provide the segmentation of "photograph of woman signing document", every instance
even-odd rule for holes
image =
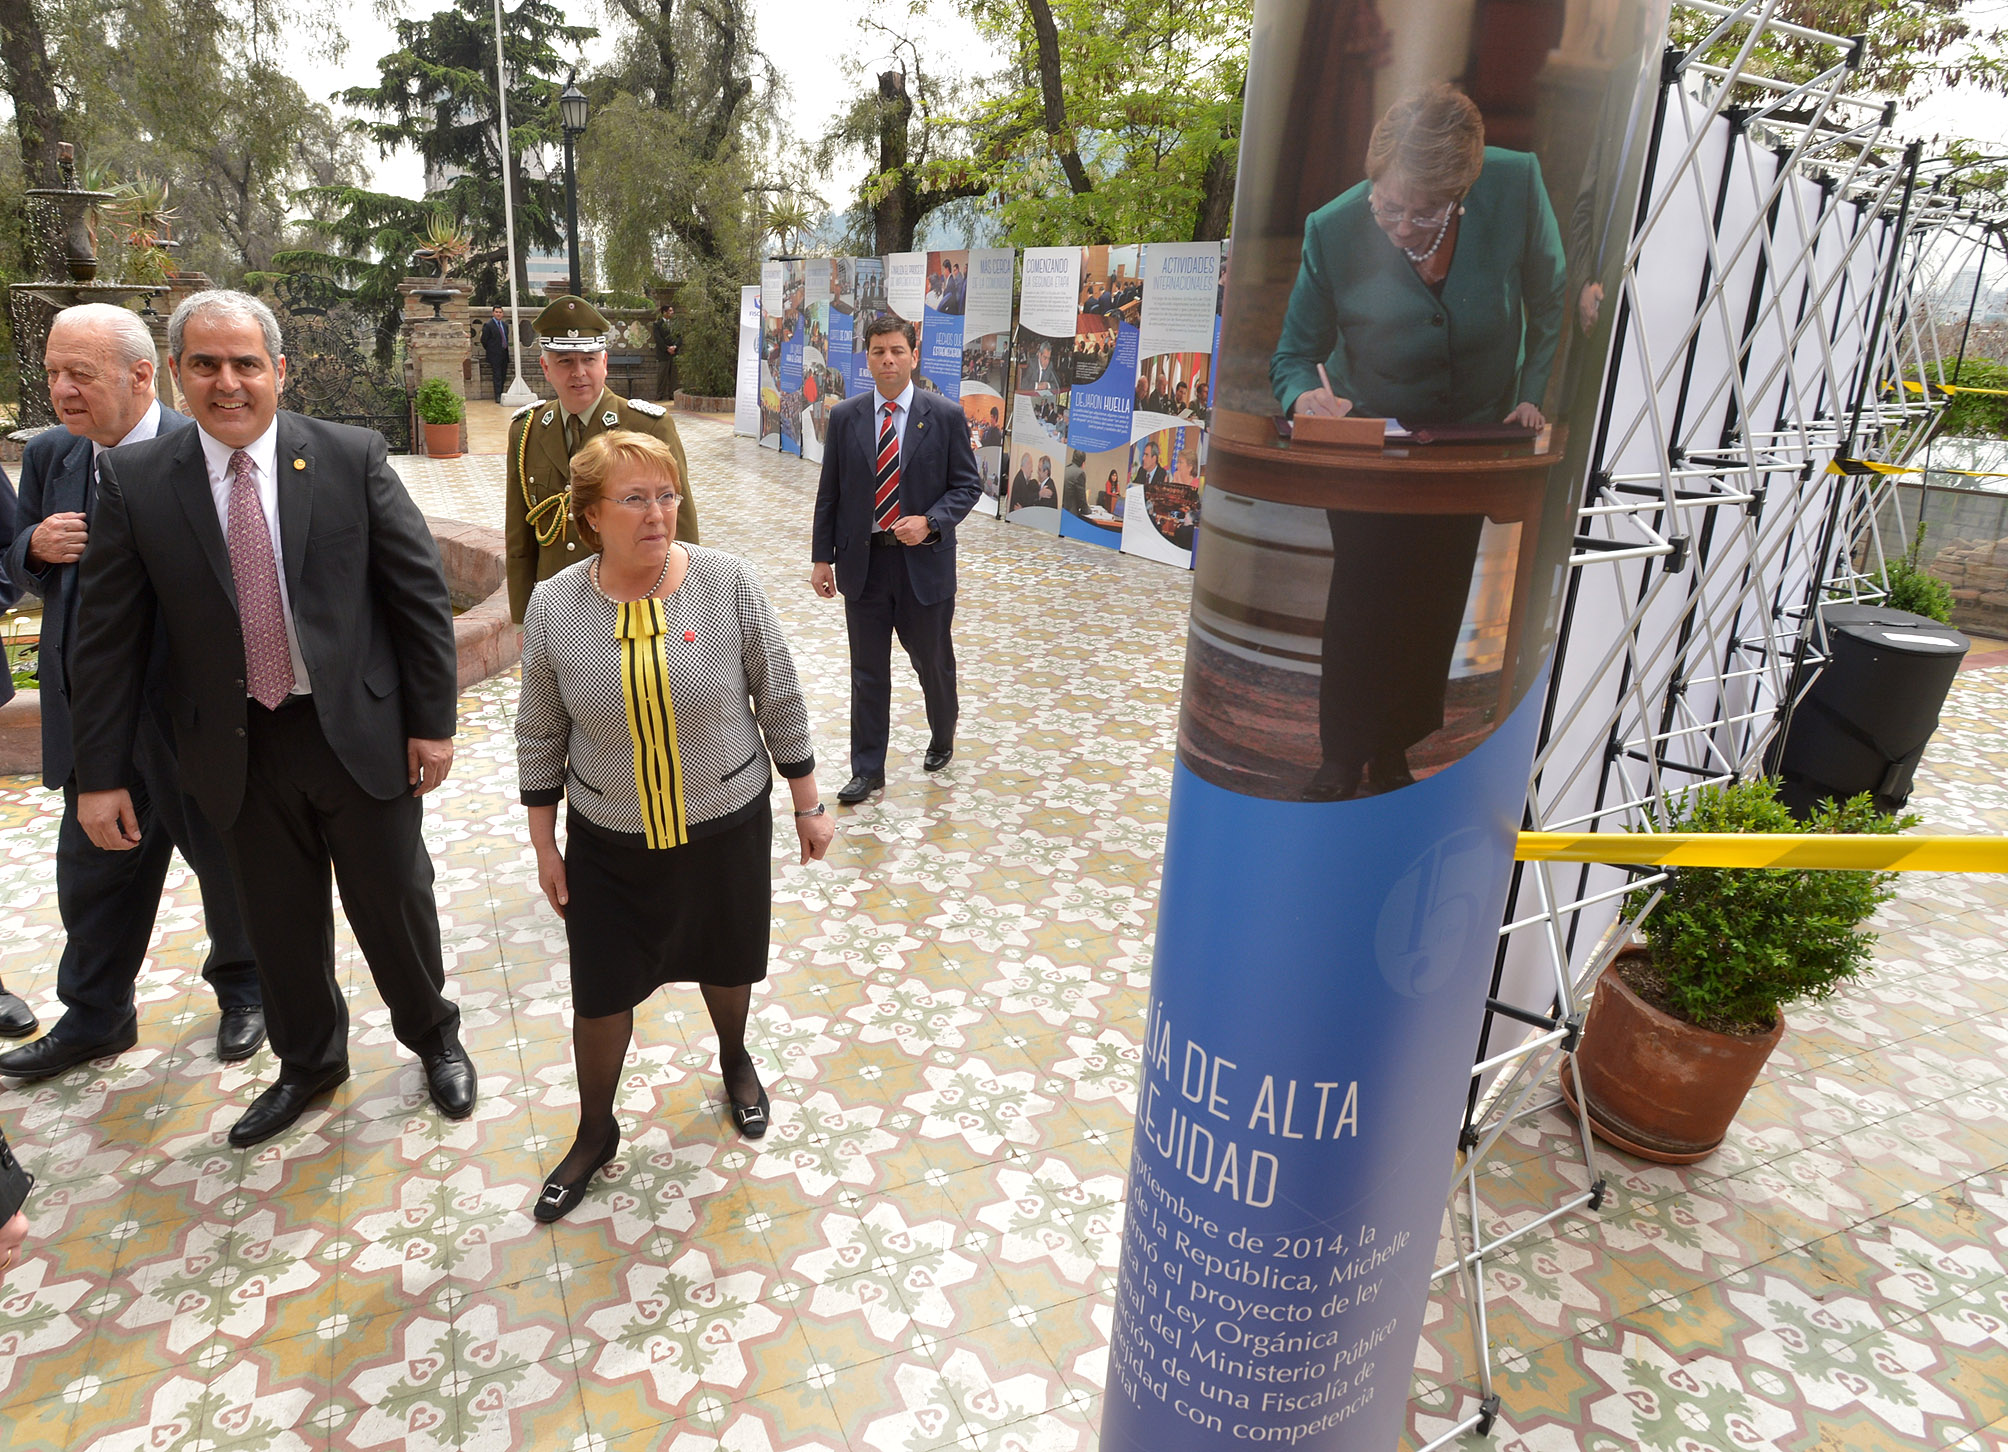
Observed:
[[[1274,395],[1285,415],[1390,417],[1404,426],[1507,424],[1537,431],[1546,424],[1541,407],[1563,327],[1566,267],[1558,226],[1534,155],[1486,146],[1484,122],[1471,100],[1442,83],[1390,105],[1373,130],[1364,162],[1368,178],[1309,215],[1300,266],[1269,371]],[[1443,726],[1445,695],[1484,519],[1478,515],[1368,513],[1327,509],[1334,559],[1324,626],[1319,696],[1322,763],[1304,795],[1313,800],[1341,800],[1393,790],[1412,782],[1406,749]]]

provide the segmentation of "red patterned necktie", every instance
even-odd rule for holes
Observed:
[[[246,661],[248,694],[268,709],[276,709],[292,691],[293,678],[278,577],[268,525],[258,491],[252,460],[248,453],[240,449],[232,454],[227,540],[237,598]]]
[[[887,401],[883,406],[883,419],[878,438],[875,501],[874,509],[877,529],[890,531],[900,515],[898,495],[899,481],[899,442],[895,424],[896,401]]]

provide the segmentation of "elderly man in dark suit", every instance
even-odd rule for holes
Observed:
[[[0,1056],[0,1075],[29,1080],[46,1079],[87,1061],[125,1052],[137,1043],[135,984],[145,956],[172,854],[177,847],[197,874],[211,946],[203,971],[222,1008],[216,1051],[224,1062],[247,1059],[266,1038],[255,962],[223,841],[182,788],[162,701],[165,642],[154,640],[125,778],[132,792],[140,839],[131,851],[108,852],[93,844],[78,821],[70,706],[70,666],[78,604],[79,563],[92,532],[96,459],[110,449],[187,429],[189,420],[161,406],[155,395],[155,343],[145,323],[125,308],[89,303],[60,312],[50,329],[44,360],[51,400],[64,428],[45,430],[27,445],[22,462],[21,526],[6,555],[8,574],[44,599],[39,655],[43,785],[64,795],[56,859],[58,906],[67,933],[56,982],[64,1013],[45,1038]]]
[[[335,975],[331,876],[400,1042],[420,1057],[432,1099],[449,1118],[471,1114],[477,1085],[444,984],[432,865],[422,839],[423,795],[444,781],[454,753],[456,662],[450,605],[438,551],[375,433],[278,410],[286,369],[276,318],[254,297],[218,289],[189,297],[169,320],[169,357],[197,425],[103,459],[71,662],[79,819],[94,843],[114,851],[140,842],[127,765],[143,704],[140,682],[157,621],[166,633],[166,699],[185,785],[224,836],[241,893],[280,1074],[228,1134],[239,1147],[277,1135],[348,1077],[347,1012]]]
[[[10,606],[19,598],[21,589],[18,572],[10,568],[11,547],[16,537],[16,498],[11,484],[6,478],[4,470],[0,470],[0,610]],[[0,1038],[22,1038],[34,1033],[39,1026],[38,1018],[22,999],[0,986]],[[11,671],[0,664],[0,705],[5,705],[15,694]]]
[[[932,773],[951,760],[958,707],[952,628],[955,586],[955,529],[982,496],[980,476],[960,404],[914,387],[915,339],[911,323],[886,315],[865,326],[863,343],[876,388],[832,409],[814,514],[811,587],[822,598],[845,597],[852,679],[851,779],[838,793],[840,803],[856,804],[883,786],[890,723],[891,641],[896,631],[920,678],[931,735],[923,764]]]

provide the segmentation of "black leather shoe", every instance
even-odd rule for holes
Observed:
[[[24,1038],[34,1033],[39,1027],[39,1020],[26,1003],[17,996],[0,989],[0,1038]]]
[[[1368,794],[1377,795],[1395,791],[1415,784],[1415,779],[1408,767],[1404,753],[1400,751],[1388,751],[1376,755],[1367,766],[1366,790]]]
[[[431,1098],[437,1108],[449,1119],[465,1119],[474,1109],[477,1087],[476,1071],[463,1047],[456,1046],[421,1058]]]
[[[883,775],[868,775],[859,774],[854,776],[838,791],[837,800],[844,805],[855,805],[863,801],[874,792],[882,790],[885,784]]]
[[[546,1182],[533,1208],[533,1218],[542,1223],[552,1223],[564,1217],[582,1200],[598,1172],[616,1157],[620,1142],[619,1127],[617,1122],[611,1129],[603,1151],[592,1168],[579,1178],[569,1182],[552,1179]]]
[[[349,1077],[349,1068],[343,1067],[318,1080],[302,1082],[281,1081],[266,1089],[228,1132],[229,1144],[240,1148],[254,1145],[277,1135],[290,1128],[314,1101],[329,1094]]]
[[[923,762],[924,770],[931,773],[938,771],[947,765],[953,757],[953,748],[952,744],[940,746],[930,745],[925,754]]]
[[[252,1056],[265,1041],[266,1027],[262,1009],[250,1008],[223,1009],[217,1035],[217,1057],[224,1062],[239,1062]]]
[[[757,1140],[763,1138],[771,1123],[771,1110],[768,1092],[762,1086],[757,1103],[748,1106],[731,1099],[728,1090],[728,1099],[732,1118],[739,1133],[748,1140]]]
[[[51,1034],[0,1056],[0,1075],[30,1081],[51,1078],[79,1065],[123,1053],[137,1045],[136,1028],[115,1039],[94,1045],[77,1045]]]

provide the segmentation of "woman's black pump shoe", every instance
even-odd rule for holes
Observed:
[[[771,1113],[768,1093],[763,1085],[756,1103],[747,1106],[731,1099],[728,1089],[728,1100],[733,1120],[740,1134],[751,1141],[763,1138],[771,1123]]]
[[[598,1172],[616,1157],[620,1143],[620,1131],[617,1122],[611,1129],[603,1152],[596,1163],[583,1175],[571,1182],[547,1181],[533,1208],[533,1216],[538,1222],[551,1223],[564,1217],[581,1202]]]

